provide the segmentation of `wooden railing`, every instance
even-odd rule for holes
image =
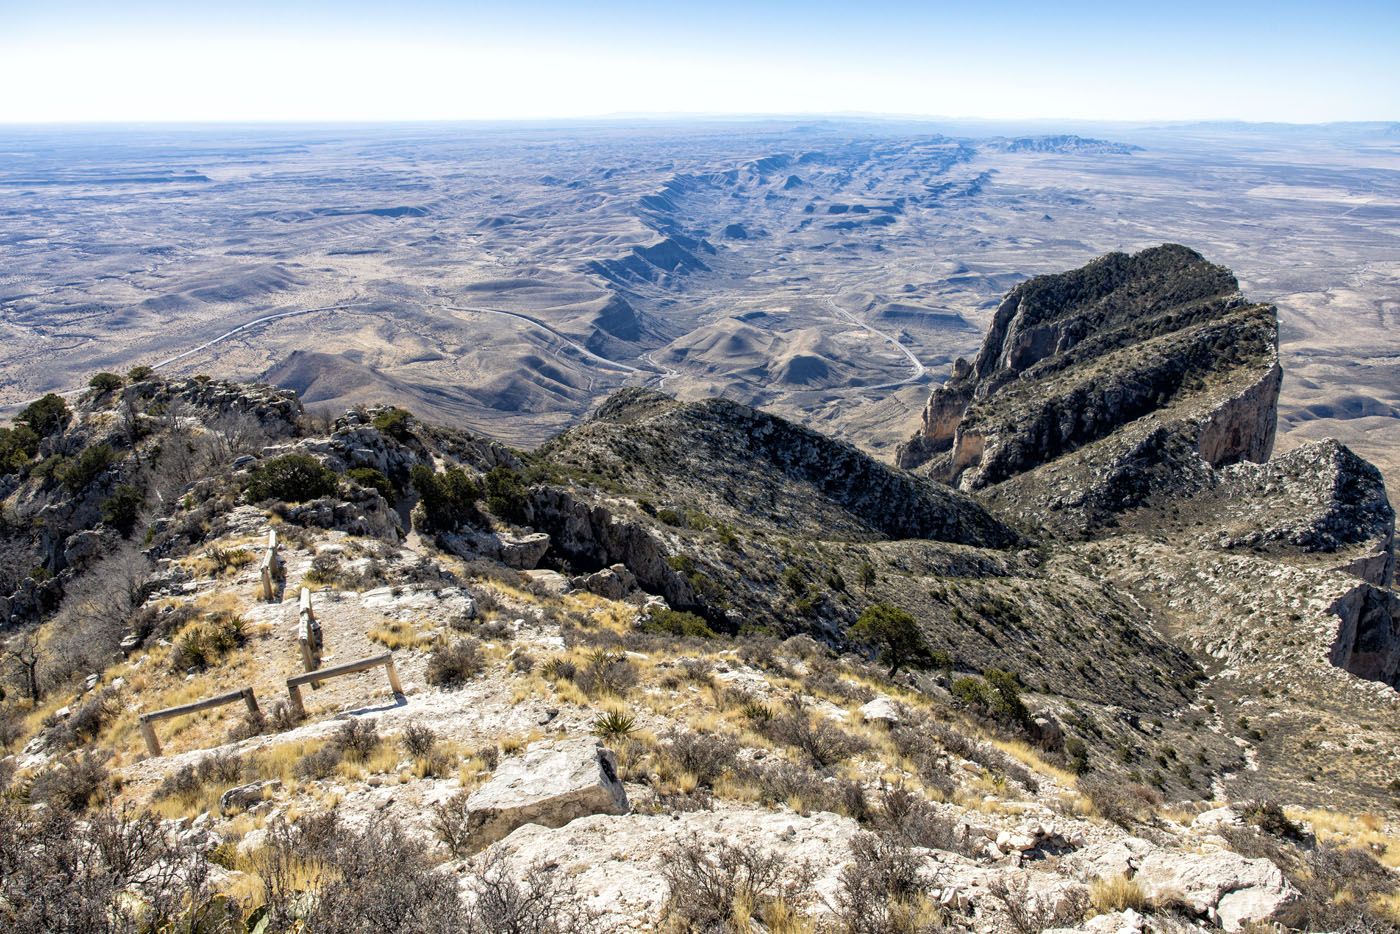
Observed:
[[[294,712],[299,716],[305,715],[300,686],[307,684],[317,685],[320,681],[360,672],[381,666],[385,667],[391,691],[396,695],[403,695],[402,689],[394,663],[392,651],[384,654],[342,664],[295,676],[286,680],[291,705]]]
[[[242,701],[246,704],[250,715],[255,716],[259,714],[259,709],[253,689],[249,687],[191,703],[143,714],[139,718],[139,728],[151,756],[161,756],[161,749],[153,724],[158,721],[194,713]]]

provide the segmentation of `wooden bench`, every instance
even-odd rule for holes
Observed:
[[[253,689],[249,687],[235,691],[187,704],[143,714],[139,717],[139,727],[150,755],[156,757],[161,755],[161,748],[153,726],[155,722],[201,711],[242,701],[246,704],[250,715],[259,715],[259,709]]]
[[[360,672],[380,666],[385,667],[391,691],[396,695],[402,695],[402,689],[394,663],[392,651],[384,654],[342,664],[295,676],[286,680],[292,710],[299,716],[305,715],[300,686],[307,684],[317,685],[320,681]]]

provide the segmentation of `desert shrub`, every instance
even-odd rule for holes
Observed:
[[[574,681],[589,697],[612,696],[624,696],[639,681],[636,666],[623,654],[606,650],[598,650],[591,653],[585,666],[577,671]]]
[[[251,469],[245,482],[245,489],[252,503],[275,499],[293,503],[306,501],[333,494],[337,487],[337,475],[312,456],[298,453],[290,453],[264,461]]]
[[[250,550],[246,548],[229,548],[213,545],[204,549],[204,557],[213,563],[216,576],[225,574],[232,570],[236,570],[253,563],[256,559],[256,555]]]
[[[287,701],[278,701],[272,706],[270,714],[265,714],[260,710],[256,713],[246,713],[230,731],[230,741],[235,742],[271,732],[284,732],[300,724],[304,718],[304,714],[299,714]]]
[[[533,863],[520,872],[513,867],[504,853],[498,850],[487,856],[468,882],[474,896],[470,910],[468,934],[568,934],[600,930],[599,914],[591,909],[573,885],[567,873],[555,864]]]
[[[1067,889],[1054,898],[1037,898],[1031,891],[1028,877],[1024,875],[1002,875],[990,882],[987,887],[988,895],[997,902],[1004,922],[1013,934],[1037,934],[1049,928],[1077,926],[1086,916],[1090,909],[1089,897],[1079,889]]]
[[[732,739],[721,734],[688,732],[673,729],[664,734],[663,757],[675,771],[693,776],[700,786],[711,787],[726,772],[734,768],[739,750],[738,744]]]
[[[573,661],[565,657],[560,656],[549,659],[542,668],[542,673],[546,678],[556,681],[574,681],[578,674],[578,667]]]
[[[954,821],[940,812],[934,805],[920,794],[896,786],[882,791],[875,823],[884,833],[906,845],[938,849],[947,851],[962,852],[963,848],[958,845],[954,830]]]
[[[769,740],[794,747],[804,753],[815,767],[826,768],[868,749],[868,744],[862,739],[847,733],[826,717],[810,715],[795,695],[788,702],[783,713],[767,721],[754,724],[755,728]]]
[[[100,514],[102,521],[117,530],[125,537],[130,535],[136,525],[145,502],[145,494],[141,487],[134,484],[127,483],[118,485],[109,497],[101,503]]]
[[[1300,895],[1274,915],[1273,919],[1291,930],[1314,931],[1335,931],[1359,934],[1398,931],[1400,926],[1377,913],[1377,904],[1396,897],[1400,887],[1395,875],[1365,850],[1328,843],[1301,845],[1296,841],[1249,826],[1237,828],[1224,827],[1220,831],[1234,851],[1248,858],[1264,858],[1277,865]]]
[[[35,776],[30,787],[29,797],[32,803],[45,804],[60,810],[79,812],[106,797],[111,782],[106,765],[107,755],[86,749],[78,753],[70,753],[44,769]]]
[[[471,855],[473,849],[469,827],[469,811],[467,803],[471,793],[465,790],[457,792],[449,798],[432,805],[432,827],[436,836],[456,858],[464,858]]]
[[[736,768],[736,778],[754,789],[764,805],[786,804],[801,812],[828,811],[862,819],[869,816],[869,804],[859,783],[814,770],[804,765],[780,759],[759,763],[743,764]]]
[[[1096,776],[1079,781],[1079,789],[1089,800],[1098,815],[1120,826],[1128,828],[1147,819],[1162,802],[1161,796],[1151,787],[1137,783],[1123,782],[1110,778]]]
[[[175,641],[170,654],[170,663],[173,670],[183,672],[190,669],[203,670],[220,661],[224,655],[243,644],[246,638],[242,618],[231,614],[223,613],[216,615],[206,622],[197,623],[185,629]]]
[[[1288,818],[1280,806],[1272,801],[1265,800],[1250,803],[1244,810],[1242,815],[1246,821],[1266,833],[1300,841],[1303,837],[1303,828]]]
[[[510,670],[517,673],[527,674],[536,668],[536,659],[528,653],[521,650],[516,650],[510,657]]]
[[[980,716],[986,717],[1002,725],[1021,728],[1029,721],[1029,713],[1020,697],[1020,686],[1014,675],[996,668],[988,668],[982,678],[970,677],[957,678],[952,685],[952,693],[961,705]]]
[[[662,874],[668,888],[665,912],[668,920],[685,932],[717,932],[737,929],[751,917],[759,920],[802,904],[810,898],[814,874],[807,864],[791,865],[781,854],[764,852],[754,847],[734,845],[718,841],[706,844],[696,836],[681,845],[667,849],[662,855]]]
[[[413,417],[411,413],[404,409],[397,407],[391,407],[378,412],[372,419],[373,427],[385,434],[401,442],[408,442],[412,436],[412,427]]]
[[[154,815],[102,809],[81,826],[69,812],[53,809],[31,810],[18,802],[0,800],[0,914],[5,930],[57,934],[128,934],[140,931],[230,931],[238,920],[230,905],[212,898],[208,884],[209,864],[200,848],[165,834]]]
[[[345,758],[354,762],[365,762],[379,746],[380,739],[375,721],[361,718],[351,718],[342,723],[332,736],[332,743],[340,748]]]
[[[372,489],[378,492],[387,501],[391,503],[395,500],[395,491],[394,486],[387,476],[377,469],[366,467],[358,467],[349,469],[346,474],[347,478],[365,489]]]
[[[104,396],[122,387],[124,382],[119,375],[108,372],[99,372],[92,376],[89,382],[89,386],[97,397]]]
[[[868,833],[859,833],[852,840],[852,863],[843,869],[835,902],[835,916],[840,934],[921,934],[944,930],[935,909],[921,897],[923,886],[919,871],[919,862],[908,846]]]
[[[1067,768],[1077,775],[1085,775],[1090,769],[1088,748],[1084,741],[1078,737],[1070,736],[1065,739],[1063,753]]]
[[[138,383],[146,381],[150,379],[155,375],[155,371],[151,366],[145,365],[138,365],[133,367],[128,371],[127,378],[130,383]]]
[[[463,525],[478,522],[481,516],[475,504],[483,497],[480,486],[460,468],[450,467],[438,474],[427,466],[420,463],[411,469],[411,482],[420,499],[423,517],[428,531],[451,531]]]
[[[19,425],[24,425],[40,438],[45,438],[62,430],[68,423],[72,414],[63,398],[54,393],[49,393],[24,408],[15,417],[14,422]]]
[[[889,666],[889,675],[893,676],[901,667],[929,665],[931,652],[916,619],[908,612],[886,603],[876,603],[866,608],[847,634],[856,642],[875,647],[879,652],[882,661]]]
[[[438,739],[437,733],[429,727],[416,722],[407,725],[400,737],[400,744],[406,753],[416,759],[424,759],[433,751]]]
[[[343,759],[343,749],[334,743],[328,743],[319,749],[303,754],[293,765],[293,772],[299,778],[313,780],[323,780],[333,775]]]
[[[268,931],[333,931],[337,934],[429,934],[467,929],[467,914],[452,875],[436,871],[425,844],[408,836],[396,822],[381,813],[373,816],[361,830],[341,825],[332,814],[300,821],[294,829],[278,821],[268,828],[267,844],[253,861],[258,875],[263,881]]]
[[[481,652],[480,643],[472,639],[441,640],[430,655],[425,676],[428,683],[438,687],[451,688],[460,687],[483,671],[485,666],[485,660]]]
[[[665,608],[653,610],[639,622],[639,629],[644,632],[685,637],[713,638],[716,634],[703,618],[693,613]]]
[[[237,783],[243,775],[244,763],[241,757],[234,753],[215,753],[201,759],[197,764],[184,766],[164,779],[154,794],[155,800],[177,799],[192,803],[208,785],[231,785]]]
[[[102,473],[117,460],[117,456],[111,447],[105,444],[96,444],[83,449],[77,457],[67,460],[55,473],[55,478],[61,482],[68,491],[75,494],[83,491]]]
[[[10,706],[0,707],[0,750],[7,749],[16,743],[24,734],[24,727],[22,719]]]
[[[510,641],[514,639],[515,633],[511,625],[503,620],[492,620],[480,624],[476,629],[476,634],[479,638],[489,641]]]

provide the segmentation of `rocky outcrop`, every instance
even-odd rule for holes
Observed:
[[[1248,859],[1232,852],[1220,850],[1196,854],[1156,851],[1145,856],[1133,878],[1147,898],[1155,902],[1178,899],[1199,915],[1203,915],[1227,931],[1239,931],[1252,922],[1264,922],[1298,895],[1288,883],[1279,868],[1267,859]]]
[[[1393,591],[1363,583],[1343,596],[1330,608],[1341,620],[1329,657],[1332,664],[1362,678],[1382,682],[1400,690],[1400,597]]]
[[[590,420],[542,446],[539,454],[561,469],[627,477],[630,490],[679,511],[695,511],[734,524],[770,526],[786,534],[809,533],[825,537],[918,538],[995,548],[1011,547],[1021,538],[969,498],[905,471],[891,468],[850,445],[753,408],[718,399],[686,404],[651,390],[629,389],[614,394]]]
[[[517,533],[501,531],[478,531],[464,534],[446,534],[439,537],[444,548],[461,557],[470,558],[480,557],[498,561],[509,567],[519,570],[534,570],[550,549],[550,535],[542,532]]]
[[[468,800],[468,831],[474,848],[480,849],[502,839],[518,828],[530,823],[549,828],[559,828],[579,818],[596,814],[619,815],[628,813],[628,799],[618,776],[614,753],[589,738],[532,743],[520,756],[504,760],[488,782],[472,793]]]
[[[1202,460],[1213,466],[1266,458],[1272,449],[1279,381],[1276,314],[1271,306],[1249,304],[1239,296],[1233,275],[1184,247],[1168,245],[1130,256],[1116,252],[1069,273],[1032,279],[1013,290],[1000,305],[977,359],[957,362],[950,380],[931,395],[918,432],[896,455],[903,467],[926,466],[935,477],[970,491],[994,486],[1087,447],[1146,417],[1189,440]]]

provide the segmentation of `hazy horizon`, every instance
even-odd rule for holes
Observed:
[[[847,116],[1004,121],[1186,122],[1221,121],[1312,123],[1386,121],[1400,116],[1400,70],[1390,49],[1400,30],[1400,8],[1353,1],[1321,9],[1306,3],[1179,4],[1166,9],[1078,1],[1049,9],[1023,0],[975,9],[899,2],[860,6],[783,2],[662,6],[613,0],[585,8],[553,0],[497,5],[410,0],[389,10],[361,2],[277,4],[261,0],[237,6],[195,9],[163,0],[139,0],[117,8],[87,0],[41,4],[23,1],[0,4],[0,81],[20,90],[0,101],[0,123],[178,122],[293,123],[461,122],[617,119],[639,114],[706,116]]]

